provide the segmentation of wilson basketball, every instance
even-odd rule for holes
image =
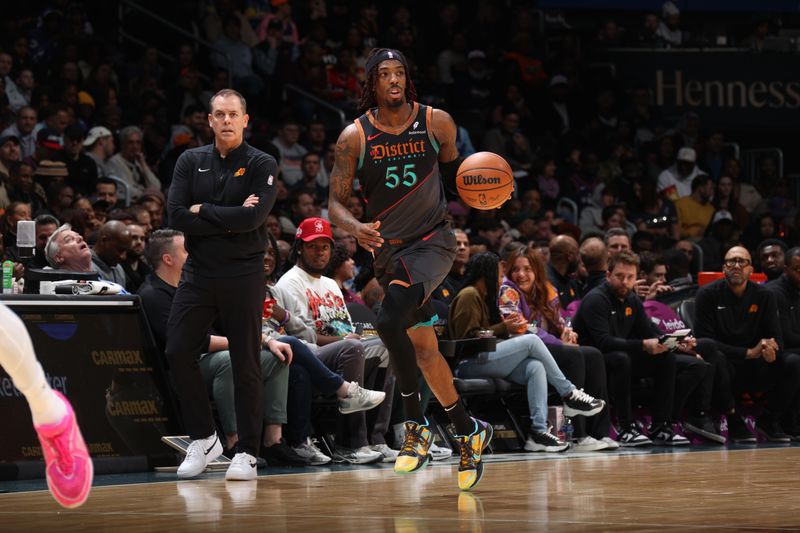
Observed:
[[[514,190],[514,179],[510,165],[500,156],[491,152],[478,152],[466,158],[459,167],[456,178],[456,185],[459,196],[465,203],[474,208],[482,210],[488,210],[497,208],[510,198]]]

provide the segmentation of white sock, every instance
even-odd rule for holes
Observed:
[[[60,422],[68,412],[66,406],[50,387],[46,380],[44,372],[34,353],[30,338],[22,321],[9,309],[4,305],[0,304],[0,365],[9,375],[17,388],[27,399],[35,425],[50,424]]]

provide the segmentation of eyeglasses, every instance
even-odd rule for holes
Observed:
[[[730,268],[736,266],[746,267],[751,265],[751,261],[747,259],[743,258],[733,258],[729,259],[725,259],[723,265]]]

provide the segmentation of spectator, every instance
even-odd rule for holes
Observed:
[[[102,126],[97,126],[90,129],[83,143],[86,150],[86,155],[95,161],[96,167],[96,174],[99,179],[111,175],[112,171],[109,166],[109,160],[115,152],[115,148],[113,136],[110,130]]]
[[[45,253],[45,247],[50,237],[60,225],[59,220],[49,214],[44,214],[36,217],[35,222],[36,245],[33,258],[29,266],[42,269],[48,265]]]
[[[622,251],[631,250],[631,244],[630,237],[627,232],[627,231],[621,228],[612,228],[607,230],[604,236],[604,243],[607,248],[609,259]]]
[[[604,356],[609,377],[609,396],[616,411],[621,430],[617,439],[621,446],[639,446],[653,443],[672,446],[689,444],[689,440],[675,432],[672,426],[676,412],[684,406],[679,402],[686,399],[705,373],[705,366],[696,365],[700,374],[679,382],[681,390],[676,392],[676,357],[659,340],[660,334],[648,319],[641,302],[633,291],[638,272],[639,258],[627,249],[609,259],[607,281],[585,296],[573,321],[577,333],[584,342],[599,349]],[[652,423],[648,431],[649,438],[640,432],[633,419],[631,397],[631,380],[633,375],[653,377],[655,391],[651,405]]]
[[[95,184],[95,192],[94,196],[96,201],[103,201],[107,203],[107,209],[112,210],[117,208],[118,201],[117,184],[114,180],[107,178],[99,178]]]
[[[512,305],[528,322],[536,325],[535,334],[540,338],[568,379],[591,395],[607,403],[607,392],[605,367],[602,355],[596,348],[578,345],[578,339],[568,322],[564,320],[556,291],[545,275],[545,263],[533,248],[524,247],[515,249],[506,261],[505,275],[499,290],[498,303],[503,310]],[[608,409],[604,409],[589,421],[590,428],[587,435],[585,417],[576,417],[574,421],[576,442],[574,449],[578,451],[593,451],[618,448],[618,444],[609,438],[610,418]]]
[[[530,141],[519,129],[520,123],[519,115],[514,111],[505,111],[501,125],[488,131],[485,136],[483,142],[484,150],[496,153],[505,159],[513,170],[531,170],[532,156]]]
[[[513,335],[525,332],[528,326],[527,320],[517,311],[501,314],[497,304],[498,287],[502,278],[498,256],[492,253],[482,253],[470,258],[466,268],[464,288],[457,295],[450,306],[448,326],[450,337],[454,339],[476,338],[481,330],[491,330],[495,336],[505,339],[498,343],[495,351],[463,359],[459,363],[455,373],[460,378],[502,378],[525,386],[531,421],[524,447],[526,451],[558,452],[567,449],[570,443],[561,441],[550,432],[546,423],[548,383],[554,387],[563,401],[566,416],[586,415],[593,416],[603,409],[605,402],[596,399],[576,388],[563,374],[541,339],[535,335]]]
[[[282,125],[278,131],[278,135],[272,141],[278,149],[280,153],[280,164],[281,178],[287,187],[293,187],[296,183],[302,179],[302,171],[301,166],[302,158],[307,152],[306,148],[299,144],[298,141],[300,134],[300,126],[298,122],[292,119],[287,119]]]
[[[566,235],[560,235],[553,238],[549,243],[550,260],[547,266],[547,277],[558,293],[561,307],[566,309],[572,301],[579,300],[581,292],[576,277],[580,263],[580,254],[578,245],[574,238]]]
[[[692,193],[688,196],[682,197],[675,201],[675,207],[678,215],[679,235],[681,239],[699,239],[705,232],[711,220],[715,210],[710,201],[714,192],[714,183],[709,176],[704,174],[696,177],[692,182],[691,187]]]
[[[702,173],[696,165],[696,153],[694,149],[685,147],[678,150],[677,162],[672,166],[664,171],[658,176],[657,187],[657,191],[666,198],[673,201],[691,194],[691,185],[694,179]]]
[[[329,182],[327,174],[323,173],[321,169],[321,158],[316,152],[308,152],[302,156],[301,165],[302,177],[290,189],[291,193],[298,190],[314,191],[314,195],[317,199],[327,203]]]
[[[108,160],[108,166],[110,174],[123,180],[128,186],[128,194],[126,198],[129,202],[137,200],[147,188],[161,189],[161,182],[151,170],[147,163],[142,147],[142,130],[135,126],[129,126],[122,129],[119,135],[121,147],[120,152],[115,155]]]
[[[800,248],[795,247],[786,251],[784,258],[785,269],[781,276],[767,283],[766,287],[775,295],[780,321],[784,352],[797,355],[800,351],[800,303]],[[786,415],[782,421],[782,427],[787,435],[794,441],[800,440],[799,418],[800,412],[796,397],[795,403],[791,405]]]
[[[702,157],[700,165],[701,170],[710,175],[715,184],[718,182],[723,171],[724,157],[722,152],[724,144],[724,139],[722,131],[712,131],[707,138],[705,144],[705,152]]]
[[[36,148],[36,138],[34,130],[37,123],[37,113],[35,108],[29,106],[25,106],[18,111],[15,123],[8,127],[0,133],[0,138],[8,136],[16,136],[20,142],[22,160],[32,157]]]
[[[128,228],[124,223],[117,221],[108,221],[99,229],[97,241],[91,254],[93,270],[99,272],[102,279],[114,282],[121,286],[126,288],[126,276],[121,264],[126,260],[127,254],[131,247],[132,237]]]
[[[92,252],[82,235],[72,230],[70,224],[62,224],[48,239],[45,248],[45,256],[49,265],[54,269],[75,272],[94,272],[92,261]]]
[[[579,225],[582,233],[599,232],[603,231],[602,226],[603,225],[602,214],[604,208],[617,204],[617,188],[610,184],[596,187],[591,200],[591,204],[586,206],[581,210],[579,218]]]
[[[608,267],[608,252],[604,242],[601,238],[595,237],[589,237],[581,243],[579,250],[581,261],[587,273],[582,290],[581,295],[583,297],[590,291],[605,281]]]
[[[214,42],[214,51],[211,56],[211,62],[214,67],[227,69],[232,76],[234,88],[241,91],[249,100],[254,101],[264,88],[264,81],[254,72],[253,55],[251,47],[242,40],[242,26],[247,26],[247,22],[243,25],[239,18],[235,16],[227,16],[223,21],[223,33]]]
[[[120,264],[125,274],[126,281],[125,286],[128,291],[132,293],[138,293],[140,287],[144,282],[148,274],[152,271],[149,265],[145,261],[144,255],[147,238],[145,228],[138,224],[134,223],[126,225],[131,237],[131,245],[126,254],[126,257]]]
[[[454,233],[457,245],[457,251],[450,271],[444,281],[432,293],[431,298],[445,303],[449,305],[453,299],[463,286],[464,273],[467,261],[469,260],[470,254],[469,238],[464,230],[455,228]]]
[[[787,250],[787,246],[785,242],[779,239],[770,238],[763,241],[758,245],[757,252],[759,259],[759,264],[762,271],[767,277],[769,281],[775,280],[784,274],[786,269],[784,259]]]
[[[336,244],[332,251],[331,260],[326,272],[326,276],[334,280],[342,293],[346,303],[353,303],[364,304],[363,300],[351,288],[355,276],[354,269],[354,262],[345,244]]]
[[[31,209],[31,205],[20,201],[14,201],[7,206],[0,225],[0,231],[3,235],[3,239],[6,250],[16,246],[17,228],[17,223],[21,220],[28,221],[32,220]]]
[[[67,128],[64,133],[65,143],[62,157],[68,171],[67,182],[76,191],[82,195],[87,195],[91,193],[98,178],[98,167],[94,159],[84,153],[84,148],[85,136],[83,131],[78,125],[72,125]]]
[[[694,324],[697,335],[714,339],[719,349],[727,358],[736,399],[745,391],[766,390],[768,401],[761,415],[756,418],[756,431],[772,442],[790,442],[782,426],[796,415],[795,399],[800,388],[800,356],[783,350],[781,326],[775,295],[769,289],[748,281],[753,272],[751,254],[742,246],[735,246],[725,254],[723,268],[724,278],[701,287],[697,292]],[[740,416],[730,416],[728,420],[729,435],[734,442],[756,442]]]
[[[738,196],[738,183],[734,182],[733,178],[727,175],[721,175],[717,184],[712,203],[717,211],[722,210],[729,212],[732,216],[734,222],[739,229],[744,229],[749,224],[749,214],[745,208],[739,203]]]
[[[644,301],[656,299],[658,295],[668,292],[672,292],[674,288],[667,284],[667,269],[665,261],[660,255],[656,255],[650,252],[643,252],[639,254],[640,260],[640,269],[639,276],[634,289],[637,295]]]
[[[728,211],[720,210],[714,214],[709,230],[703,238],[698,243],[703,252],[704,263],[703,270],[718,272],[722,270],[722,266],[723,258],[728,249],[736,243],[736,227],[731,215]]]
[[[323,275],[330,263],[333,238],[328,221],[317,218],[310,218],[303,221],[298,230],[291,256],[297,258],[294,267],[284,274],[275,286],[276,293],[290,315],[301,319],[296,329],[289,328],[286,332],[310,341],[321,347],[336,344],[332,349],[318,352],[320,358],[331,370],[338,371],[345,353],[356,350],[345,379],[358,381],[362,379],[367,384],[375,381],[378,368],[385,368],[388,363],[388,352],[379,340],[366,341],[362,347],[359,335],[354,333],[351,319],[340,290],[335,281]],[[388,393],[389,398],[380,406],[374,426],[369,432],[363,412],[346,416],[349,430],[349,442],[344,442],[344,432],[337,443],[337,453],[343,460],[353,463],[367,463],[396,458],[397,452],[387,447],[383,435],[388,429],[391,406],[391,397]],[[392,392],[394,384],[394,374],[387,369],[383,392]]]
[[[680,11],[676,5],[670,1],[666,1],[662,7],[662,20],[659,25],[656,35],[665,45],[667,48],[680,47],[683,41],[683,36],[680,27]]]
[[[20,146],[20,142],[18,137],[12,135],[0,137],[0,174],[8,178],[10,174],[9,168],[15,163],[22,160]]]

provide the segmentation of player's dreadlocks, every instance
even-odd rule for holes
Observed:
[[[370,69],[366,73],[366,80],[363,87],[359,105],[359,112],[362,113],[372,108],[377,107],[377,101],[375,95],[375,89],[377,84],[378,62]],[[404,65],[406,73],[406,79],[405,96],[407,102],[412,102],[417,99],[417,95],[415,87],[411,79],[409,69],[407,63],[401,54],[399,60]],[[398,53],[396,51],[385,48],[373,48],[369,54],[366,61],[369,66],[371,59],[380,54],[385,54],[388,52]]]

